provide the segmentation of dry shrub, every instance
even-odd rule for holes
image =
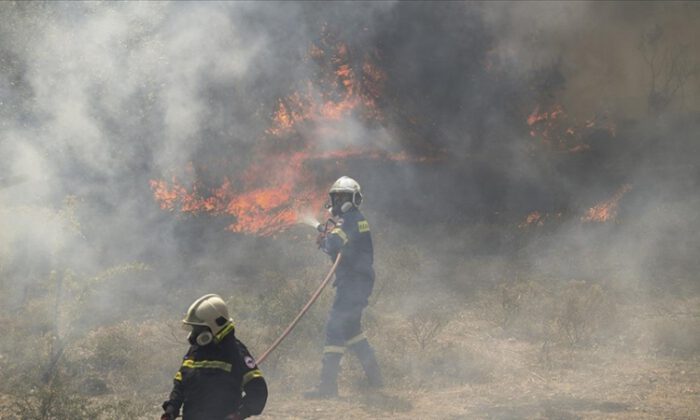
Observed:
[[[660,354],[668,356],[681,357],[695,356],[700,355],[700,320],[697,318],[679,318],[677,319],[664,319],[656,321],[652,325],[651,335],[653,350]]]
[[[492,375],[495,368],[494,362],[481,352],[489,350],[471,347],[463,344],[453,343],[446,343],[438,354],[440,359],[443,375],[442,383],[455,383],[462,384],[466,383],[477,384],[489,383],[492,379]]]
[[[431,387],[447,385],[459,385],[467,383],[485,383],[490,381],[494,366],[485,356],[463,343],[451,342],[440,342],[432,345],[430,349],[423,351],[414,345],[406,348],[404,352],[396,355],[396,359],[389,361],[390,371],[394,375],[388,375],[388,383],[401,383],[409,387]]]
[[[87,360],[95,371],[101,374],[108,374],[114,371],[122,371],[129,369],[136,352],[137,344],[134,339],[136,335],[136,329],[134,325],[130,323],[122,323],[112,326],[101,327],[91,333],[87,339],[92,350],[90,355]]]
[[[540,283],[532,281],[518,281],[510,283],[502,284],[499,289],[501,311],[499,323],[508,334],[523,339],[537,340],[543,338],[546,334],[547,321],[554,315],[553,300],[550,293]]]
[[[510,283],[500,285],[499,292],[501,299],[502,316],[501,326],[505,329],[511,327],[518,318],[524,303],[529,300],[527,294],[531,293],[531,287],[530,283],[522,282]]]
[[[2,408],[2,419],[31,419],[136,418],[144,409],[143,402],[153,397],[144,397],[148,391],[161,390],[164,398],[186,346],[163,346],[162,335],[166,334],[163,324],[126,322],[100,327],[92,331],[82,331],[74,324],[64,337],[58,336],[59,326],[49,318],[55,308],[51,304],[53,300],[50,295],[29,300],[16,317],[3,317],[8,333],[3,336],[0,366],[8,378],[3,382],[2,391],[11,397],[11,403]],[[38,329],[27,328],[27,319],[46,327]],[[18,349],[22,349],[22,357],[13,357],[11,364],[8,355],[17,354]],[[112,392],[128,394],[128,398],[112,396]],[[173,360],[169,364],[163,360]]]
[[[615,323],[617,312],[615,303],[600,285],[588,283],[584,281],[570,281],[560,294],[557,315],[555,319],[555,327],[558,334],[571,346],[586,345],[607,337]]]
[[[166,389],[171,385],[173,376],[179,366],[182,356],[189,346],[184,340],[186,333],[178,328],[174,332],[168,324],[149,321],[138,323],[125,321],[114,325],[100,327],[90,332],[74,346],[66,357],[66,362],[74,366],[75,382],[79,384],[81,393],[88,395],[100,395],[113,392],[120,393],[141,393],[161,389]],[[177,334],[181,334],[181,342],[177,342]]]
[[[14,357],[9,369],[2,370],[8,376],[3,383],[3,391],[12,396],[12,402],[2,412],[2,418],[35,420],[95,418],[98,412],[86,397],[80,394],[75,373],[75,365],[67,361],[65,357],[66,344],[60,341],[53,334],[34,335],[27,334],[23,337],[18,337],[17,348],[23,349],[22,357]],[[12,354],[18,354],[16,349]]]
[[[378,246],[375,257],[375,266],[376,276],[375,285],[371,299],[374,302],[378,302],[382,305],[390,305],[396,302],[396,297],[405,295],[408,291],[417,289],[421,282],[420,274],[423,269],[425,259],[422,256],[420,247],[405,243],[400,246]]]
[[[61,383],[56,383],[50,387],[42,387],[31,389],[13,399],[7,408],[3,410],[2,418],[8,420],[48,420],[81,419],[108,420],[119,418],[130,419],[146,419],[155,417],[152,401],[140,400],[134,396],[128,398],[96,399],[76,394],[70,383],[72,378],[63,378]]]
[[[385,381],[389,387],[418,389],[469,383],[481,383],[490,381],[493,365],[482,352],[470,346],[468,342],[448,336],[449,327],[452,316],[448,308],[454,309],[451,303],[441,306],[433,306],[432,310],[423,310],[406,317],[393,313],[389,315],[377,315],[379,333],[369,337],[376,350]],[[357,371],[355,380],[362,374],[358,364],[350,358],[351,371]]]
[[[101,411],[92,405],[88,399],[74,393],[68,377],[58,378],[50,385],[41,385],[27,389],[17,395],[16,399],[11,407],[11,413],[4,413],[3,418],[11,419],[32,420],[73,419],[81,419],[96,418]]]
[[[448,316],[444,313],[437,311],[430,312],[420,312],[413,315],[409,318],[410,329],[412,337],[415,341],[421,351],[426,351],[428,348],[436,343],[436,339],[442,330],[447,324],[449,320]]]
[[[571,346],[586,346],[605,340],[614,332],[617,325],[617,314],[616,303],[610,294],[601,285],[582,281],[572,281],[563,284],[528,281],[520,281],[501,285],[499,289],[501,308],[501,325],[509,335],[528,340],[542,340],[548,344],[565,344]]]
[[[298,314],[320,283],[324,274],[323,267],[307,267],[294,273],[284,273],[272,271],[262,273],[258,284],[267,291],[263,293],[238,294],[226,299],[237,326],[237,335],[247,346],[254,355],[259,355],[268,348]],[[315,369],[320,363],[309,366],[308,359],[320,361],[324,336],[323,329],[326,317],[334,291],[329,285],[319,299],[305,315],[292,332],[266,360],[262,367],[267,378],[286,389],[294,389],[309,385],[311,378],[317,379]]]

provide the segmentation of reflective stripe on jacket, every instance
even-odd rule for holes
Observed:
[[[199,420],[222,419],[228,415],[238,412],[244,417],[261,413],[265,405],[267,397],[267,387],[262,374],[246,347],[235,336],[232,323],[215,336],[214,342],[206,346],[191,346],[174,378],[174,385],[169,400],[164,403],[164,407],[170,405],[178,409],[183,406],[183,420]]]
[[[374,280],[373,259],[373,247],[369,224],[362,214],[356,207],[343,215],[338,224],[327,236],[322,245],[322,249],[334,260],[338,252],[342,251],[343,257],[336,271],[336,284],[342,282],[344,278],[355,277],[359,276]]]

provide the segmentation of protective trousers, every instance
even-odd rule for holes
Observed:
[[[352,351],[356,355],[362,367],[370,387],[383,387],[383,382],[379,366],[374,351],[364,335],[360,341],[348,345],[348,349]]]
[[[341,277],[337,283],[336,295],[326,326],[326,340],[325,344],[321,378],[321,385],[337,390],[337,378],[341,358],[347,347],[358,357],[370,385],[375,386],[382,386],[381,374],[374,352],[362,331],[361,322],[362,312],[368,303],[368,298],[372,291],[373,279],[358,278],[346,279],[355,281],[349,282]]]

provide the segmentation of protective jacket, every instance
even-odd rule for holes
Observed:
[[[224,419],[227,415],[238,413],[244,418],[261,413],[267,400],[267,386],[261,372],[245,346],[235,337],[233,324],[229,324],[216,335],[213,343],[205,346],[194,345],[190,347],[174,379],[174,385],[168,401],[163,403],[163,407],[167,412],[170,405],[177,413],[184,404],[183,420],[215,420]]]
[[[335,228],[331,230],[322,244],[322,248],[334,261],[338,253],[342,250],[343,257],[336,271],[336,279],[334,285],[338,286],[345,282],[356,280],[374,282],[373,259],[373,248],[369,225],[361,212],[357,208],[353,208],[342,215]]]
[[[326,326],[326,340],[324,352],[334,351],[342,352],[346,346],[364,338],[361,327],[361,318],[363,309],[368,305],[368,300],[373,288],[375,276],[373,268],[373,248],[369,225],[362,214],[356,207],[343,214],[336,227],[326,236],[321,248],[334,260],[340,251],[343,256],[336,270],[336,277],[334,283],[336,294]]]

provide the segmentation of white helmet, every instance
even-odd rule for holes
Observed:
[[[334,214],[338,213],[338,215],[347,212],[354,206],[359,208],[362,202],[362,198],[361,188],[358,182],[351,178],[346,176],[343,176],[334,182],[329,191],[329,195],[331,200],[331,209]],[[351,195],[351,200],[346,202],[336,204],[334,197],[337,194],[347,194]]]
[[[225,303],[221,297],[215,294],[207,294],[196,300],[188,309],[185,319],[182,320],[183,324],[191,326],[203,326],[209,328],[214,336],[233,321],[229,316],[228,310]]]

